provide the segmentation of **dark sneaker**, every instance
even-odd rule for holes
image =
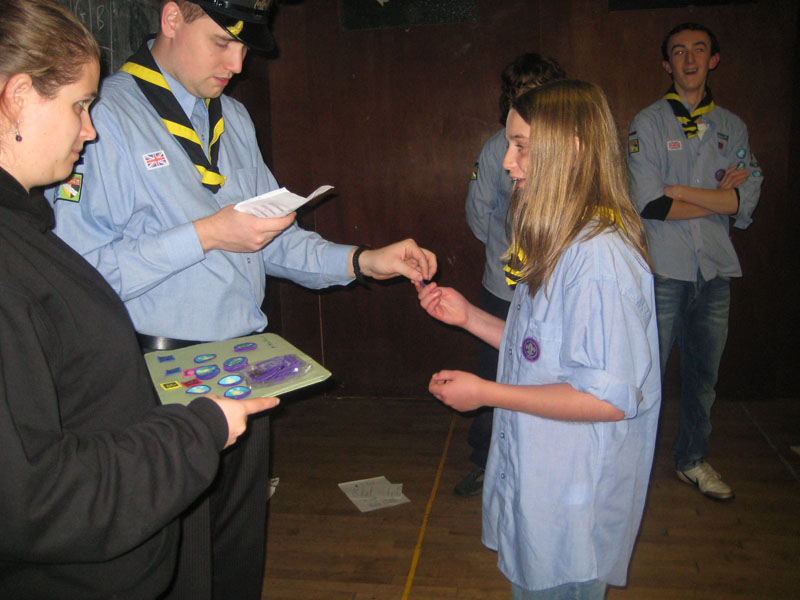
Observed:
[[[703,462],[690,469],[676,472],[679,479],[685,483],[697,487],[700,492],[710,498],[723,501],[732,500],[734,497],[734,493],[730,486],[723,481],[718,473],[706,462]]]
[[[482,492],[485,468],[476,467],[461,480],[454,488],[455,495],[463,497],[470,497],[478,495]]]

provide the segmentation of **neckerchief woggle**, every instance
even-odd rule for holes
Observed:
[[[522,270],[513,269],[509,263],[504,266],[505,278],[506,283],[510,288],[516,286],[522,277]],[[615,225],[625,230],[624,224],[619,220],[614,212],[608,209],[600,209],[597,211],[608,215]],[[516,256],[521,264],[524,266],[527,262],[527,258],[524,252],[518,247],[516,251]],[[508,251],[511,252],[511,247]]]
[[[663,98],[668,101],[687,138],[691,138],[698,135],[697,119],[703,115],[713,110],[715,106],[710,88],[706,86],[703,98],[696,108],[690,114],[685,106],[673,85],[668,91]]]
[[[205,99],[209,115],[209,128],[210,140],[208,157],[204,151],[201,140],[174,95],[145,42],[129,60],[120,69],[133,76],[140,89],[156,111],[168,130],[182,147],[199,172],[203,186],[215,193],[224,185],[226,179],[218,170],[219,141],[224,129],[224,120],[222,116],[221,102],[218,97]]]

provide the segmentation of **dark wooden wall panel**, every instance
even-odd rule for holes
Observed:
[[[724,395],[772,396],[790,393],[785,367],[797,365],[798,353],[785,331],[793,320],[796,301],[785,281],[798,276],[798,254],[786,252],[790,243],[795,247],[796,184],[790,185],[789,149],[796,147],[797,111],[792,99],[796,72],[797,4],[792,0],[776,0],[702,8],[609,12],[605,0],[566,0],[556,3],[519,0],[480,1],[477,22],[344,32],[340,29],[337,3],[332,0],[306,0],[299,4],[281,5],[273,26],[281,53],[269,63],[273,170],[282,184],[304,195],[322,184],[335,184],[337,195],[301,218],[301,223],[334,241],[380,245],[411,235],[439,254],[441,283],[455,286],[475,301],[479,293],[483,251],[465,224],[463,206],[471,167],[484,140],[498,127],[499,70],[513,57],[530,49],[558,58],[570,76],[595,81],[605,89],[623,134],[635,113],[659,97],[670,83],[660,64],[661,37],[675,24],[692,19],[714,28],[722,45],[722,63],[710,80],[717,101],[743,118],[750,128],[752,146],[767,176],[752,228],[733,235],[746,275],[735,282],[729,342],[718,385]],[[411,285],[401,282],[315,294],[283,282],[278,292],[280,329],[287,337],[323,361],[336,374],[336,393],[409,395],[423,392],[430,374],[438,368],[474,368],[477,345],[469,336],[431,321],[418,309]],[[265,108],[248,104],[257,120]]]

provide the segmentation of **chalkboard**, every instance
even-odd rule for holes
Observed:
[[[352,30],[397,27],[464,22],[475,22],[477,18],[477,0],[340,0],[339,5],[342,30]]]
[[[153,34],[158,30],[159,18],[158,3],[151,0],[56,0],[61,4],[71,10],[96,37],[102,49],[102,74],[106,75],[117,71],[125,61],[139,46],[148,35]]]

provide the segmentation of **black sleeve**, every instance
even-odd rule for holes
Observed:
[[[673,199],[665,195],[649,202],[642,210],[640,214],[643,219],[647,219],[664,221],[666,218],[671,208],[673,201]]]
[[[140,421],[115,429],[85,427],[80,433],[61,425],[66,416],[60,410],[60,392],[52,375],[55,361],[53,325],[43,309],[0,284],[0,440],[4,446],[0,456],[0,515],[4,531],[0,539],[0,560],[22,560],[40,562],[105,561],[141,545],[179,515],[213,480],[227,435],[227,424],[221,410],[208,398],[196,399],[189,408],[179,405],[161,406],[142,411]],[[93,399],[82,417],[90,422],[120,399],[101,398]]]

